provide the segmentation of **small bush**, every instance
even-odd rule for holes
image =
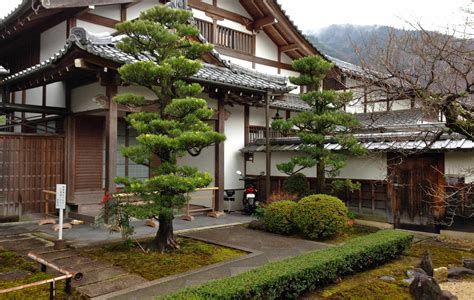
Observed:
[[[308,181],[305,175],[301,173],[296,173],[286,178],[283,182],[283,187],[282,185],[283,191],[284,191],[291,194],[296,194],[300,197],[302,197],[306,196],[310,193],[309,190],[309,186]]]
[[[293,299],[305,292],[322,286],[327,283],[333,282],[339,277],[376,266],[395,258],[410,246],[413,238],[411,234],[396,230],[381,230],[379,232],[347,241],[344,245],[310,252],[299,256],[269,263],[255,269],[230,277],[209,282],[197,287],[188,288],[174,294],[166,296],[160,299]]]
[[[293,229],[294,225],[292,219],[294,208],[298,205],[294,202],[289,200],[285,200],[272,203],[266,207],[264,215],[264,220],[267,230],[271,232],[282,234],[286,234],[290,233]]]
[[[306,238],[313,239],[327,238],[341,233],[347,226],[348,217],[347,216],[348,211],[344,203],[339,199],[335,197],[323,194],[317,194],[308,196],[300,200],[294,210],[294,214],[293,219],[295,224]]]

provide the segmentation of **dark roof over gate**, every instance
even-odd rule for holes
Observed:
[[[137,61],[136,58],[118,49],[115,45],[119,38],[104,34],[98,35],[91,34],[81,27],[72,28],[71,34],[63,48],[50,58],[36,65],[6,77],[0,81],[0,84],[5,85],[20,80],[47,69],[51,68],[70,51],[75,47],[95,56],[108,60],[122,64]],[[252,89],[260,91],[270,91],[284,93],[293,90],[295,86],[287,86],[287,77],[270,75],[241,67],[233,64],[229,64],[225,67],[221,67],[204,63],[200,71],[189,80],[201,82],[203,81],[238,87],[245,89]],[[141,55],[139,60],[148,60],[147,56]]]

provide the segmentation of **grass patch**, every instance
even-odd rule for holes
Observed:
[[[348,229],[342,233],[336,236],[326,240],[321,241],[327,243],[332,244],[339,244],[351,239],[367,235],[376,232],[380,229],[373,227],[359,225],[355,225],[351,227],[348,227]]]
[[[0,280],[0,290],[18,286],[46,279],[52,278],[53,276],[47,273],[39,271],[37,264],[29,260],[25,257],[18,255],[14,252],[6,250],[0,249],[0,273],[8,273],[18,271],[23,271],[28,273],[24,278],[12,280]],[[4,294],[0,294],[0,299],[49,299],[49,284],[42,285]],[[69,297],[64,293],[65,281],[61,281],[56,284],[56,291],[57,299],[66,299]],[[86,299],[73,289],[72,299]]]
[[[412,299],[408,289],[408,284],[402,280],[407,278],[406,271],[419,265],[421,257],[428,248],[431,251],[434,268],[449,265],[458,266],[462,265],[461,257],[472,257],[474,252],[455,248],[449,243],[432,239],[427,240],[413,244],[411,248],[402,256],[398,259],[377,268],[345,277],[339,282],[314,291],[305,295],[302,299],[408,299]],[[393,281],[384,281],[379,278],[382,276],[389,276],[396,279]]]
[[[131,273],[137,274],[148,280],[153,280],[185,272],[205,266],[232,259],[245,255],[247,252],[211,244],[196,240],[187,238],[178,238],[181,249],[166,253],[152,252],[144,253],[138,245],[129,248],[122,243],[105,246],[86,249],[82,250],[82,254],[101,260],[109,262]]]

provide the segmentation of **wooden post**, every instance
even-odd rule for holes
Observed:
[[[216,192],[215,201],[215,209],[217,213],[223,212],[224,208],[224,142],[215,144],[215,186],[219,188]],[[218,115],[217,126],[216,130],[220,133],[224,133],[225,129],[225,112],[224,108],[225,102],[225,95],[220,95],[218,98]]]
[[[265,111],[266,137],[265,135],[266,143],[265,151],[266,155],[266,170],[265,187],[266,199],[262,199],[265,201],[267,200],[271,193],[270,194],[271,184],[271,163],[270,140],[270,96],[271,98],[270,92],[266,92]]]
[[[109,108],[107,112],[106,119],[106,170],[105,174],[106,178],[105,183],[105,189],[110,195],[116,191],[115,177],[117,176],[117,103],[111,99],[117,94],[117,87],[114,83],[109,83],[106,87],[106,95],[109,100]],[[108,222],[108,213],[107,208],[104,213],[104,218],[106,225]]]

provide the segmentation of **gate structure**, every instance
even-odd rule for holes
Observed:
[[[64,135],[50,135],[3,133],[0,136],[0,217],[19,216],[24,214],[39,213],[43,211],[42,203],[42,190],[54,190],[57,183],[64,183],[64,164],[65,160],[64,143]]]

